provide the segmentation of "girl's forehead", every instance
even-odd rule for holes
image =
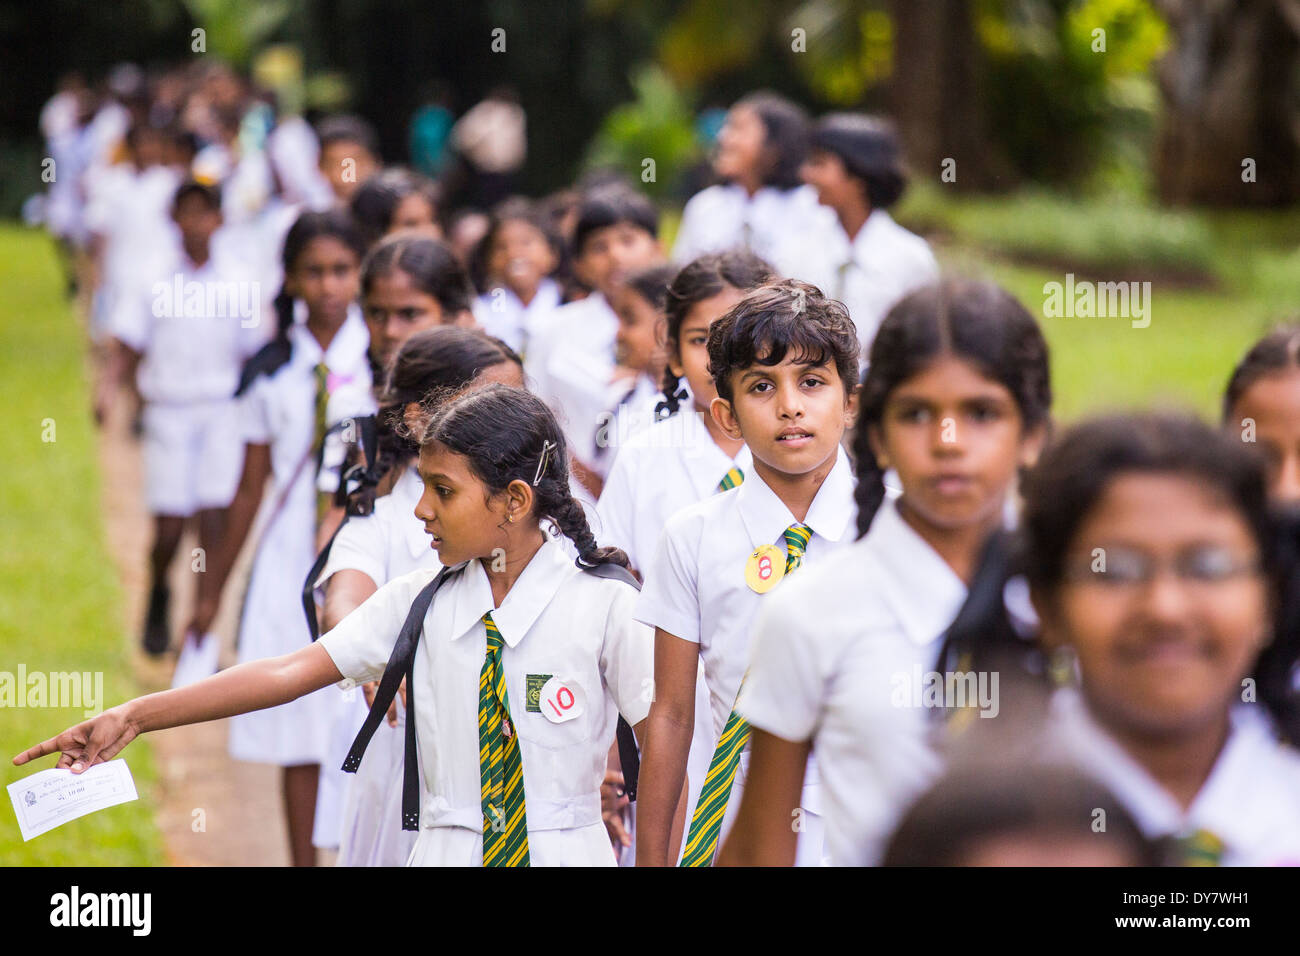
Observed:
[[[422,443],[418,461],[418,471],[425,475],[436,473],[444,475],[449,478],[469,478],[470,472],[467,459],[435,439]]]
[[[307,260],[320,261],[332,261],[346,258],[353,263],[357,262],[357,253],[338,236],[328,235],[320,235],[309,240],[298,257],[299,266]]]

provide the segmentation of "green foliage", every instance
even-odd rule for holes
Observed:
[[[1127,199],[1116,201],[1113,197],[1073,198],[1040,190],[1028,190],[1002,197],[967,197],[933,184],[918,183],[905,195],[901,215],[926,229],[954,235],[989,253],[1032,261],[1059,263],[1090,272],[1113,270],[1158,272],[1186,279],[1211,276],[1216,258],[1213,234],[1203,219],[1192,213],[1170,211]]]
[[[196,23],[205,31],[207,52],[226,59],[237,67],[246,67],[257,50],[292,13],[292,4],[287,0],[183,0],[185,6]]]
[[[29,672],[102,671],[105,702],[112,705],[136,693],[130,674],[128,646],[122,628],[122,596],[114,567],[106,553],[83,335],[63,296],[52,242],[40,232],[8,226],[0,228],[0,285],[8,291],[0,307],[0,399],[10,423],[0,436],[0,453],[7,465],[0,474],[0,666],[13,673],[22,662]],[[80,818],[24,844],[8,805],[0,813],[0,865],[157,865],[165,862],[162,842],[151,815],[157,806],[156,777],[148,741],[136,741],[125,754],[142,799]],[[11,766],[11,756],[85,719],[81,709],[0,708],[0,785],[53,766],[52,757],[20,767]],[[42,442],[43,420],[54,419],[56,441]]]
[[[602,168],[615,170],[630,179],[652,197],[668,196],[688,164],[700,156],[694,132],[694,113],[685,96],[674,85],[665,71],[654,65],[643,65],[635,71],[632,81],[636,99],[610,111],[588,150],[584,163],[586,169]],[[653,160],[653,168],[646,161]]]

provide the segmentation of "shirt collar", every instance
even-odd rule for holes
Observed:
[[[736,492],[740,515],[754,547],[779,542],[785,530],[797,522],[789,508],[764,481],[755,467],[750,469]],[[843,446],[837,446],[836,461],[814,498],[803,523],[811,527],[816,535],[831,541],[839,541],[845,533],[853,507],[854,481]]]
[[[499,607],[495,608],[487,574],[480,559],[469,561],[465,569],[462,586],[457,588],[451,615],[451,639],[455,640],[470,632],[486,613],[490,612],[507,646],[516,647],[569,576],[580,572],[557,542],[547,535],[543,544],[525,567]]]
[[[330,343],[328,349],[323,351],[314,335],[308,330],[305,321],[295,321],[288,330],[293,353],[297,361],[313,366],[323,361],[332,371],[342,374],[350,374],[356,368],[366,368],[365,354],[369,343],[369,333],[356,303],[349,305],[345,319]]]
[[[940,555],[899,515],[896,498],[887,496],[880,506],[862,543],[876,556],[881,574],[889,580],[879,591],[882,599],[893,611],[910,641],[923,646],[935,641],[950,625],[966,598],[967,586]]]
[[[1251,838],[1251,830],[1267,824],[1242,811],[1240,783],[1267,768],[1268,749],[1277,746],[1267,719],[1252,711],[1255,705],[1234,707],[1230,712],[1229,734],[1203,786],[1186,811],[1091,715],[1082,692],[1073,686],[1057,690],[1051,700],[1051,716],[1060,740],[1082,767],[1115,793],[1149,837],[1181,836],[1202,828],[1218,836],[1228,848],[1259,842]]]

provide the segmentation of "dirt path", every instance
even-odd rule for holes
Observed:
[[[156,815],[172,865],[225,866],[288,866],[289,860],[278,767],[233,761],[227,753],[228,720],[162,731],[150,736],[159,767],[160,799]],[[99,449],[103,487],[103,511],[108,549],[124,583],[126,628],[134,673],[144,693],[168,688],[176,654],[155,661],[144,654],[139,645],[148,585],[148,551],[151,541],[151,521],[144,503],[140,444],[128,434],[125,403],[120,404],[111,422],[101,432]],[[215,631],[222,639],[221,666],[234,664],[238,598],[246,579],[250,556],[246,552],[235,569]],[[172,573],[172,633],[177,636],[190,607],[195,582],[189,557],[196,543],[187,533]],[[320,852],[320,863],[333,864],[334,853]]]

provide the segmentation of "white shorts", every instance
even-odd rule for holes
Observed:
[[[186,517],[200,510],[227,507],[233,498],[241,475],[243,458],[236,402],[232,399],[179,405],[146,404],[143,414],[147,504],[151,514]]]

